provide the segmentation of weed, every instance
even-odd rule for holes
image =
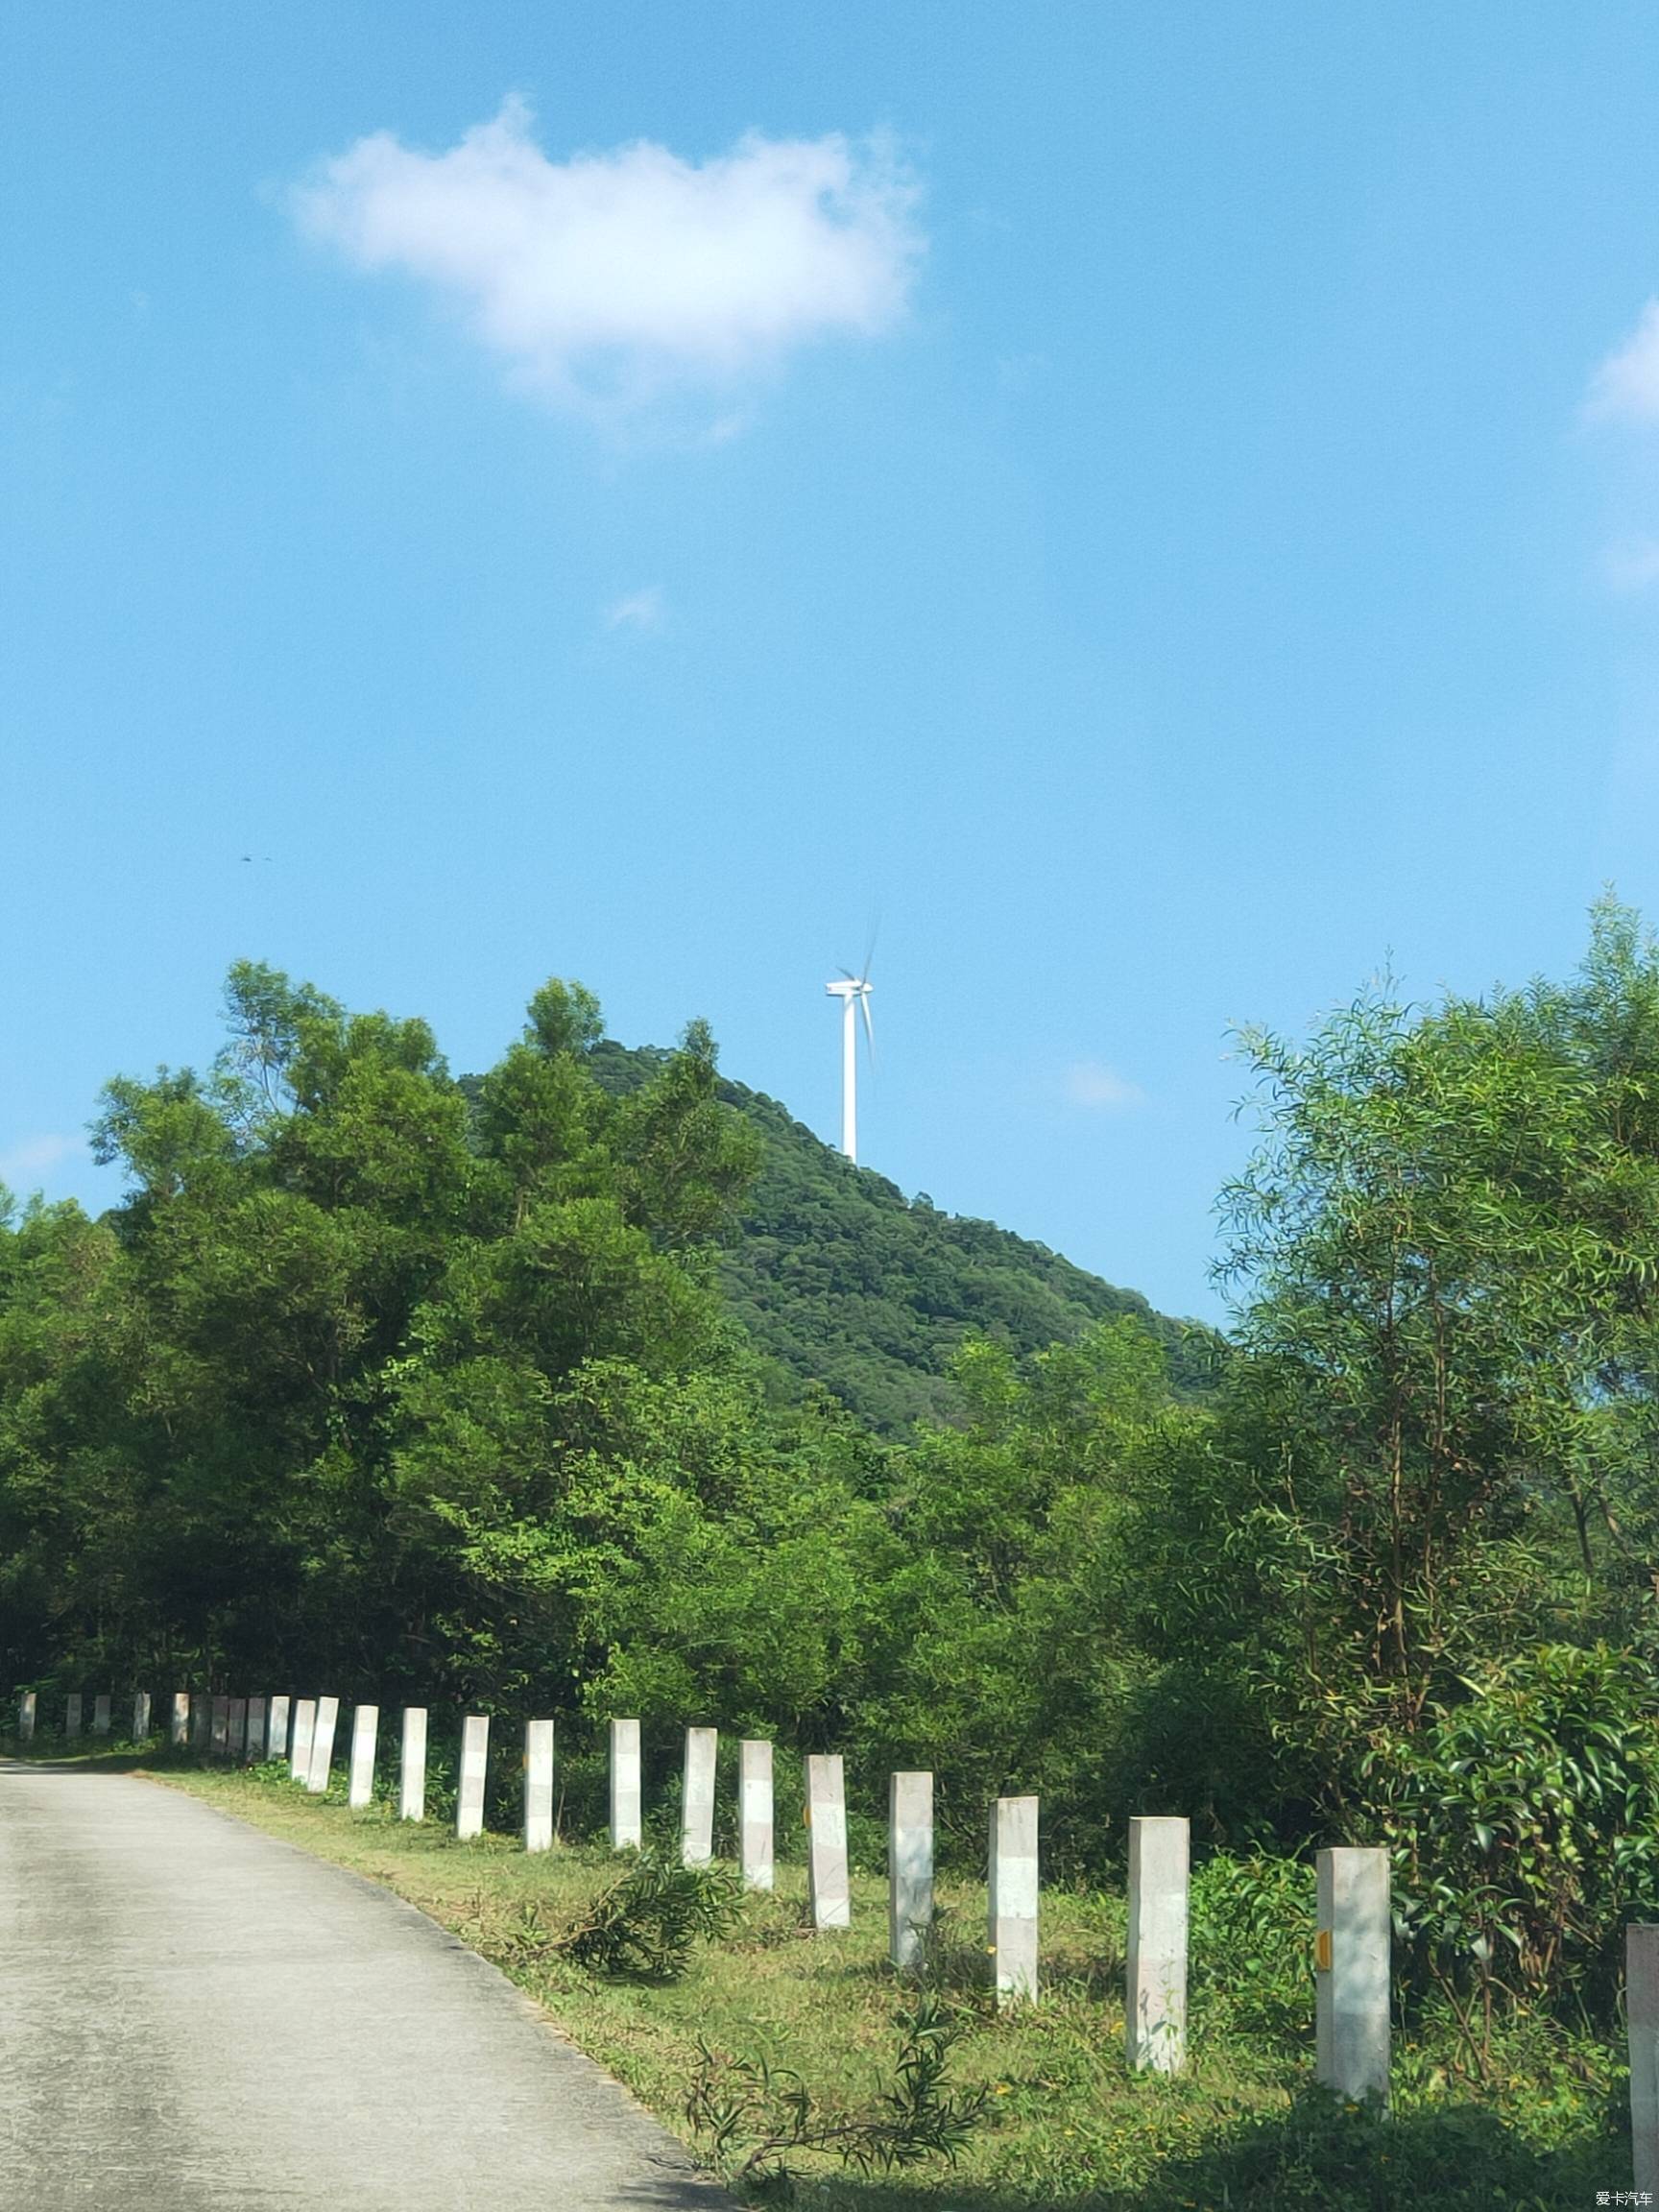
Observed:
[[[736,1877],[723,1868],[685,1866],[653,1850],[641,1854],[624,1875],[598,1897],[584,1917],[559,1938],[555,1946],[576,1964],[602,1975],[663,1982],[676,1980],[685,1971],[697,1937],[714,1941],[733,1928],[740,1911],[741,1890]]]
[[[700,2061],[685,2104],[687,2122],[719,2159],[742,2152],[737,2178],[777,2188],[794,2179],[791,2159],[804,2154],[830,2155],[859,2174],[891,2173],[940,2156],[952,2165],[987,2108],[988,2090],[948,2091],[944,2084],[950,2055],[964,2030],[932,1993],[923,1992],[901,2021],[902,2035],[891,2084],[879,2094],[874,2112],[850,2118],[825,2114],[797,2072],[773,2066],[764,2058],[743,2059],[717,2053],[699,2039]]]

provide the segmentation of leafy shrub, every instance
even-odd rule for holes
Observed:
[[[424,1774],[424,1805],[426,1821],[452,1828],[455,1819],[458,1800],[459,1743],[459,1719],[447,1725],[448,1717],[438,1711],[429,1712],[428,1750]],[[401,1777],[401,1757],[393,1762],[399,1786]]]
[[[700,2062],[685,2102],[686,2118],[719,2158],[742,2154],[738,2175],[743,2180],[787,2186],[793,2171],[791,2159],[805,2153],[829,2154],[859,2174],[899,2171],[939,2156],[952,2163],[987,2108],[988,2091],[951,2092],[944,2086],[950,2053],[962,2032],[962,2023],[945,2010],[937,1995],[925,1991],[900,2019],[902,2036],[891,2084],[878,2093],[873,2112],[848,2118],[822,2112],[797,2074],[760,2059],[741,2059],[719,2054],[700,2041]]]
[[[685,1867],[656,1851],[647,1851],[594,1902],[587,1916],[560,1938],[557,1947],[575,1963],[601,1975],[670,1982],[685,1972],[696,1938],[717,1939],[733,1927],[740,1911],[741,1890],[737,1877],[721,1867]]]
[[[557,1732],[556,1781],[556,1815],[561,1832],[576,1838],[600,1838],[609,1831],[609,1760],[606,1748],[583,1742],[576,1724],[561,1721]]]
[[[643,1812],[642,1828],[646,1856],[669,1860],[677,1857],[681,1847],[683,1828],[683,1772],[676,1767],[661,1778],[656,1790],[651,1792]]]
[[[1195,2032],[1258,2034],[1287,2042],[1304,2044],[1311,2032],[1314,1992],[1310,1964],[1315,1916],[1315,1886],[1312,1868],[1303,1863],[1262,1855],[1240,1858],[1216,1854],[1194,1870],[1190,1889],[1190,1984]]]
[[[1523,1653],[1469,1680],[1470,1699],[1440,1716],[1423,1737],[1373,1758],[1398,1872],[1398,1913],[1418,1983],[1433,1985],[1486,2042],[1493,2010],[1552,2009],[1610,2020],[1620,1980],[1622,1930],[1631,1916],[1659,1916],[1659,1692],[1647,1659],[1630,1652],[1555,1645]]]

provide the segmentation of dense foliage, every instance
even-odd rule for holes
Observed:
[[[1223,1199],[1239,1323],[1206,1397],[1173,1383],[1168,1331],[1032,1246],[998,1283],[979,1225],[950,1223],[804,1142],[770,1103],[722,1088],[709,1036],[695,1025],[673,1055],[621,1055],[580,988],[549,983],[497,1068],[457,1083],[421,1022],[354,1015],[262,968],[232,974],[228,1043],[213,1069],[110,1085],[96,1137],[132,1190],[106,1218],[31,1203],[0,1228],[0,1671],[16,1680],[323,1677],[343,1693],[475,1699],[587,1719],[637,1712],[658,1746],[704,1718],[852,1754],[854,1850],[877,1849],[878,1786],[890,1766],[933,1767],[947,1837],[970,1859],[997,1789],[1040,1789],[1052,1864],[1094,1868],[1119,1853],[1128,1811],[1182,1811],[1251,1866],[1312,1839],[1389,1839],[1397,1852],[1416,1993],[1488,2044],[1494,2017],[1607,2005],[1623,1920],[1659,1912],[1652,1615],[1659,1567],[1655,1331],[1659,1286],[1659,956],[1627,913],[1605,905],[1577,977],[1413,1011],[1373,992],[1301,1045],[1248,1040],[1262,1083],[1260,1154]]]
[[[800,1396],[803,1385],[828,1391],[878,1435],[907,1436],[918,1422],[960,1421],[968,1407],[953,1371],[954,1356],[969,1339],[983,1336],[1021,1356],[1077,1339],[1092,1322],[1121,1316],[1137,1317],[1166,1350],[1171,1389],[1181,1399],[1200,1399],[1214,1387],[1225,1347],[1213,1331],[1157,1313],[1141,1294],[1108,1285],[1051,1251],[987,1221],[942,1214],[925,1192],[911,1201],[878,1172],[854,1166],[770,1098],[721,1076],[718,1096],[742,1115],[757,1142],[757,1167],[719,1263],[725,1300],[759,1355],[770,1396],[781,1402]],[[649,1079],[666,1056],[650,1048],[629,1050],[608,1040],[595,1047],[589,1064],[606,1087],[625,1094]]]

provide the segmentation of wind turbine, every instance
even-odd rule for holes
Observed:
[[[868,1048],[873,1058],[874,1043],[870,1002],[871,985],[868,957],[862,977],[855,977],[843,969],[840,979],[826,984],[827,994],[843,1000],[843,1125],[842,1151],[849,1161],[856,1166],[856,1022],[861,1012]]]

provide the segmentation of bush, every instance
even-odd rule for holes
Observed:
[[[696,1939],[716,1940],[732,1929],[740,1911],[741,1890],[736,1877],[722,1868],[684,1866],[655,1852],[646,1852],[595,1901],[586,1917],[559,1939],[557,1947],[576,1964],[602,1975],[661,1982],[675,1980],[685,1970]]]
[[[1190,1887],[1190,1984],[1195,2035],[1258,2034],[1292,2044],[1305,2044],[1312,2030],[1314,1988],[1310,1966],[1315,1921],[1314,1871],[1305,1863],[1259,1855],[1241,1859],[1218,1854],[1195,1868]]]
[[[824,2111],[795,2071],[775,2067],[768,2060],[733,2057],[700,2042],[700,2061],[684,2107],[689,2124],[723,2164],[740,2155],[739,2180],[787,2191],[799,2157],[832,2158],[861,2176],[907,2170],[935,2157],[952,2164],[989,2107],[988,2090],[961,2091],[946,2088],[949,2058],[964,2029],[933,1993],[924,1992],[900,2019],[901,2040],[891,2081],[862,2117]]]
[[[1417,1984],[1436,1987],[1485,2044],[1494,2011],[1541,2008],[1610,2023],[1618,1996],[1623,1930],[1629,1918],[1659,1916],[1659,1689],[1646,1658],[1611,1648],[1546,1646],[1493,1667],[1469,1682],[1469,1700],[1442,1714],[1423,1737],[1372,1757],[1397,1869],[1397,1912]]]

